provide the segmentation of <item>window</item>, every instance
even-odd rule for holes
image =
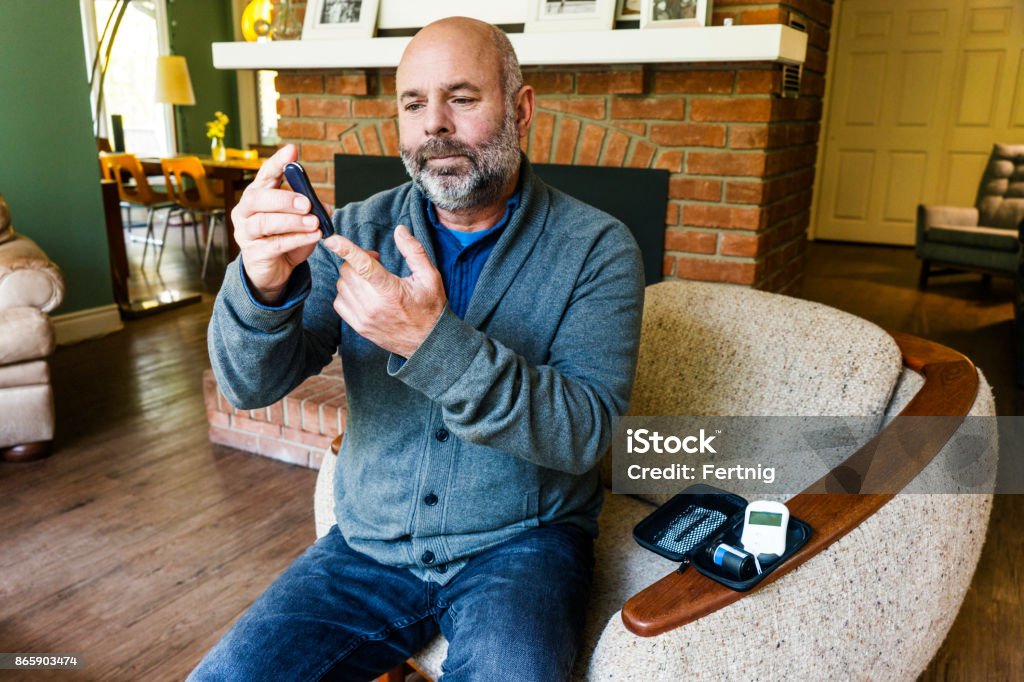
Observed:
[[[279,116],[277,110],[277,102],[280,96],[275,87],[276,71],[260,70],[257,74],[258,124],[260,144],[269,145],[274,145],[278,143],[277,124]]]
[[[117,32],[111,52],[104,83],[104,101],[101,111],[104,120],[99,133],[110,135],[110,116],[117,113],[123,117],[125,149],[138,155],[167,156],[170,151],[169,121],[166,114],[166,106],[155,102],[155,65],[159,49],[158,4],[164,0],[133,0],[125,12]],[[118,6],[114,0],[93,0],[91,6],[95,19],[96,32],[91,49],[94,55],[95,45],[108,19]],[[91,66],[92,60],[91,54],[87,66]],[[91,8],[86,4],[82,4],[86,10]]]

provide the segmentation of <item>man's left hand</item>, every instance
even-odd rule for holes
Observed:
[[[334,309],[355,332],[388,351],[409,359],[435,326],[447,302],[441,277],[422,246],[404,225],[399,225],[394,232],[396,246],[408,264],[411,275],[401,278],[387,271],[372,252],[365,250],[341,235],[333,235],[322,243],[345,261],[340,267]]]

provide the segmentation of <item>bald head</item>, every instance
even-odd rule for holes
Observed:
[[[476,40],[483,42],[493,42],[495,33],[502,33],[499,29],[485,22],[473,18],[456,16],[444,18],[431,23],[421,29],[414,37],[410,43],[410,47],[422,42],[437,39],[444,41],[455,39],[460,41],[469,42]]]
[[[496,68],[494,74],[503,93],[507,107],[513,106],[517,95],[523,84],[521,70],[513,47],[507,36],[501,29],[482,21],[466,17],[449,17],[429,24],[417,32],[405,50],[399,65],[397,76],[400,80],[403,67],[411,60],[423,59],[440,49],[450,52],[457,58],[471,60],[479,64],[492,65]]]

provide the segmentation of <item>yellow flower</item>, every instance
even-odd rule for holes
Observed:
[[[206,134],[209,139],[217,138],[224,139],[226,126],[230,121],[229,117],[220,111],[216,110],[214,120],[206,122],[207,131]]]

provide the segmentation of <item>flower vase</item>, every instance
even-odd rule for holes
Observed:
[[[271,27],[271,36],[273,40],[292,40],[301,38],[302,28],[302,23],[295,14],[295,9],[291,0],[280,0],[276,9],[276,14]]]
[[[226,158],[226,152],[223,138],[217,137],[213,137],[211,140],[211,156],[214,161],[224,161]]]

